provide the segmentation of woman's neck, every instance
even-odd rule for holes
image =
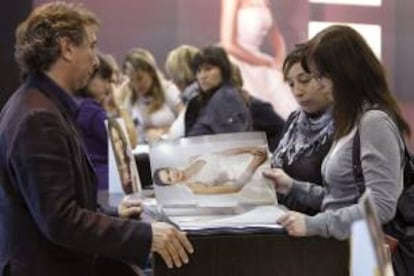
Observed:
[[[304,112],[307,116],[308,117],[312,119],[316,119],[320,117],[327,112],[330,108],[331,107],[328,107],[324,108],[315,112],[310,113],[305,111]]]

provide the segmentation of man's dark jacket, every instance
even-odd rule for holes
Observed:
[[[150,225],[137,221],[112,217],[96,212],[96,178],[77,130],[75,122],[76,105],[70,96],[45,75],[40,73],[30,77],[13,95],[0,113],[0,275],[94,275],[94,263],[96,256],[104,256],[144,265],[150,249],[152,235]]]

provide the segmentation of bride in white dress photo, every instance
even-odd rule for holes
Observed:
[[[284,40],[272,15],[269,0],[222,0],[220,36],[222,45],[230,55],[231,59],[240,69],[243,79],[243,88],[247,90],[250,94],[260,99],[271,103],[278,114],[285,119],[286,119],[291,112],[297,108],[297,104],[292,94],[288,85],[284,82],[282,74],[280,70],[286,53],[285,44]],[[273,49],[274,55],[267,54],[262,51],[261,47],[265,39],[269,39]]]

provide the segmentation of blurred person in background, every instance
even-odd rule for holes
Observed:
[[[134,48],[127,53],[124,63],[124,72],[128,75],[130,92],[125,99],[125,106],[129,109],[135,124],[138,129],[142,130],[141,142],[149,142],[157,140],[163,135],[167,133],[170,127],[182,109],[183,105],[179,97],[180,93],[176,86],[172,83],[166,80],[158,69],[153,55],[147,50],[139,48]]]
[[[188,104],[185,116],[185,135],[189,136],[208,135],[222,133],[252,131],[252,123],[250,114],[246,100],[232,82],[232,70],[230,62],[224,48],[217,46],[207,46],[200,51],[193,59],[193,69],[196,75],[197,81],[200,88],[200,92],[197,97],[192,98]]]
[[[286,119],[297,107],[297,103],[292,95],[288,86],[284,81],[280,68],[286,53],[284,39],[272,15],[270,0],[222,0],[220,33],[221,39],[221,44],[229,54],[231,61],[239,67],[243,78],[243,88],[260,100],[271,103],[274,109],[281,118]],[[262,51],[261,47],[265,39],[269,39],[273,49],[273,56]]]
[[[188,252],[194,251],[185,235],[168,224],[156,222],[151,224],[136,220],[122,219],[113,216],[126,217],[142,210],[132,204],[120,205],[115,213],[104,213],[99,211],[96,200],[96,176],[77,128],[76,117],[77,106],[73,98],[75,93],[86,86],[98,65],[96,46],[99,23],[97,17],[80,4],[61,2],[51,2],[35,8],[16,30],[15,56],[22,73],[26,76],[25,81],[6,103],[0,115],[0,191],[0,270],[1,275],[95,275],[97,257],[106,257],[144,266],[151,252],[156,252],[162,256],[168,266],[181,266],[188,261]]]

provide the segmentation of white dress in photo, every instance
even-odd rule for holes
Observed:
[[[270,102],[273,106],[276,112],[282,117],[286,119],[290,113],[298,107],[297,103],[292,94],[289,86],[284,82],[282,74],[278,69],[265,66],[252,65],[233,56],[230,56],[232,62],[239,66],[243,80],[243,87],[252,95],[264,101]],[[273,20],[271,12],[267,4],[259,4],[246,6],[239,9],[237,15],[237,35],[239,45],[249,51],[259,56],[265,56],[268,58],[274,58],[267,54],[262,52],[260,48],[269,31],[273,24]]]

